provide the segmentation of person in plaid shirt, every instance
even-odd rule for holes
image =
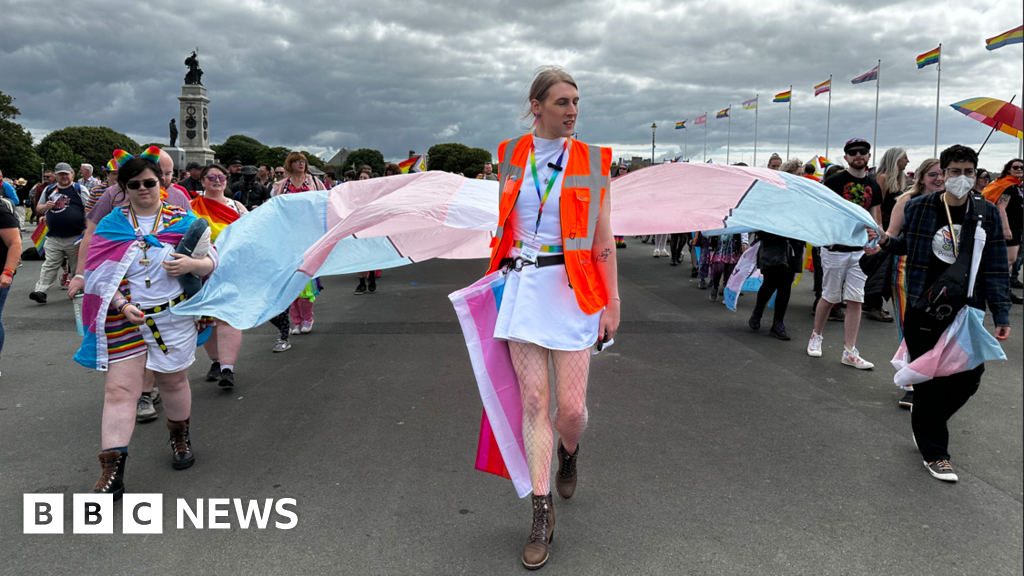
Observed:
[[[934,347],[943,330],[927,313],[914,307],[946,269],[955,262],[962,228],[968,214],[973,211],[970,192],[974,184],[978,155],[970,148],[955,144],[941,153],[940,164],[945,180],[945,191],[924,195],[906,203],[904,223],[899,238],[888,237],[883,230],[869,231],[869,240],[879,239],[879,246],[890,254],[907,256],[907,308],[904,326],[904,336],[910,356],[915,359]],[[915,441],[931,476],[953,483],[958,479],[949,461],[947,422],[978,389],[985,368],[983,364],[972,370],[930,380],[914,386],[914,402],[911,421]],[[986,243],[982,253],[974,298],[967,304],[983,310],[987,301],[996,325],[995,337],[1002,341],[1009,337],[1010,293],[1006,246],[1000,214],[995,205],[980,198],[985,211],[983,226],[986,233]]]

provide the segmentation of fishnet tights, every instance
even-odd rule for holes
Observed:
[[[509,346],[513,365],[520,383],[523,408],[523,436],[534,495],[547,495],[550,491],[551,466],[554,443],[550,406],[551,395],[548,368],[549,355],[553,364],[556,389],[556,408],[554,418],[554,430],[557,430],[567,451],[574,452],[587,423],[586,394],[590,357],[589,350],[567,352],[550,350],[537,345],[509,341]]]

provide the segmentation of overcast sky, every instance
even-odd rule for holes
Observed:
[[[560,1],[391,0],[387,2],[222,0],[112,3],[107,0],[0,0],[0,90],[15,97],[21,121],[37,140],[50,131],[72,125],[103,125],[128,134],[140,142],[166,141],[168,120],[176,115],[186,56],[197,45],[210,103],[211,141],[218,144],[231,134],[246,134],[266,143],[330,154],[341,148],[375,147],[394,160],[441,142],[458,142],[495,151],[500,141],[524,132],[520,117],[531,74],[539,65],[560,64],[580,85],[579,139],[613,147],[615,157],[651,156],[651,122],[657,122],[658,158],[682,155],[685,131],[672,129],[675,122],[708,113],[707,155],[725,163],[728,121],[713,119],[714,112],[733,104],[730,160],[752,162],[755,112],[742,110],[739,103],[760,94],[757,163],[763,166],[771,152],[786,153],[787,107],[770,100],[793,84],[792,155],[804,158],[825,152],[827,94],[814,98],[812,87],[834,75],[829,157],[840,158],[842,143],[854,136],[873,138],[875,83],[852,86],[850,80],[882,62],[878,145],[909,147],[912,166],[932,153],[935,122],[936,66],[917,71],[915,57],[943,43],[939,144],[980,145],[990,129],[952,110],[948,104],[972,97],[1020,98],[1024,65],[1020,44],[988,52],[983,41],[1024,22],[1024,9],[1018,0],[929,1],[850,0],[812,1]],[[982,165],[994,170],[1017,153],[1015,140],[997,131],[983,152]],[[703,160],[704,127],[692,126],[688,131],[687,155]]]

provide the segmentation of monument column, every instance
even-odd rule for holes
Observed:
[[[210,100],[206,95],[206,88],[200,84],[184,84],[182,88],[182,94],[178,98],[180,102],[180,123],[181,128],[179,146],[184,152],[185,164],[195,161],[204,166],[213,163],[215,155],[214,151],[210,148],[208,107]]]

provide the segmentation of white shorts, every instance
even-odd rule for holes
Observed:
[[[151,317],[167,349],[166,355],[158,345],[151,329],[147,324],[140,325],[140,330],[147,345],[147,357],[146,368],[155,372],[166,373],[175,373],[188,368],[194,363],[198,334],[196,326],[196,317],[175,315],[168,312]]]
[[[858,250],[854,252],[839,252],[821,248],[821,257],[823,276],[822,298],[829,303],[836,304],[842,301],[863,303],[866,277],[859,264],[860,259],[864,254],[864,250]],[[845,291],[843,287],[845,282]]]

